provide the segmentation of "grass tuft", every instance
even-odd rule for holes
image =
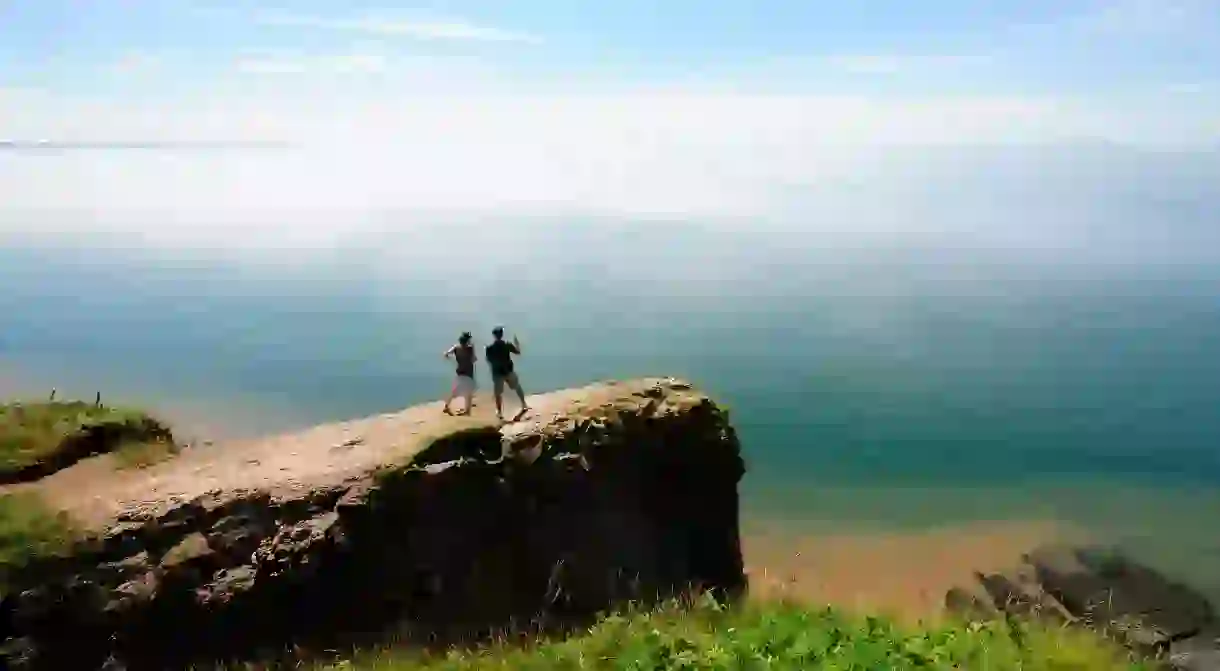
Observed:
[[[103,406],[87,401],[50,402],[14,402],[0,405],[0,482],[15,482],[35,479],[66,467],[84,457],[125,449],[129,454],[120,460],[125,464],[140,464],[157,454],[168,454],[173,441],[169,429],[143,412],[132,409]],[[133,449],[134,443],[158,446],[154,448]]]
[[[165,460],[179,453],[181,449],[175,442],[163,440],[151,440],[147,441],[127,441],[118,446],[111,454],[117,468],[122,469],[144,468]]]

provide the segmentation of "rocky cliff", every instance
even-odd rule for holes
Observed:
[[[688,384],[669,378],[594,385],[530,398],[535,411],[524,421],[499,427],[482,405],[472,417],[446,417],[437,404],[262,441],[197,448],[158,466],[100,481],[65,472],[47,479],[45,495],[93,531],[67,558],[37,562],[16,575],[0,609],[8,666],[34,669],[173,668],[196,661],[304,643],[322,645],[338,634],[380,631],[392,623],[423,637],[466,637],[505,629],[579,620],[622,600],[649,600],[695,586],[737,594],[745,585],[739,541],[737,484],[744,471],[738,440],[723,411]]]

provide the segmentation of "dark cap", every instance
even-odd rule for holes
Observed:
[[[469,341],[472,339],[472,335],[470,331],[465,331],[461,333],[459,338],[459,342],[464,343]]]
[[[501,326],[495,326],[492,331],[493,336],[499,337],[503,335],[505,329]]]

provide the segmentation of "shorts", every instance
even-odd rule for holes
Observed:
[[[462,375],[457,375],[454,384],[455,391],[457,395],[468,396],[473,394],[476,388],[476,383],[474,377]]]
[[[498,395],[502,394],[506,382],[509,387],[514,389],[519,386],[518,379],[516,373],[511,371],[503,374],[493,374],[493,385],[494,393]]]

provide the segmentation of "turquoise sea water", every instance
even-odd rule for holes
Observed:
[[[224,434],[249,434],[371,414],[437,398],[447,389],[449,369],[438,357],[459,330],[471,329],[483,343],[491,326],[504,322],[527,346],[519,368],[528,391],[542,391],[612,377],[667,373],[693,380],[729,406],[751,468],[743,489],[747,517],[815,528],[892,529],[1000,519],[1061,519],[1127,545],[1206,588],[1220,585],[1220,271],[1203,266],[1115,266],[1014,259],[982,250],[911,247],[888,251],[825,251],[736,233],[710,245],[705,232],[677,227],[663,232],[627,228],[616,233],[556,228],[503,258],[459,273],[445,263],[387,261],[373,245],[300,267],[176,260],[117,249],[6,248],[0,266],[0,380],[8,392],[45,393],[46,389],[146,403]]]

